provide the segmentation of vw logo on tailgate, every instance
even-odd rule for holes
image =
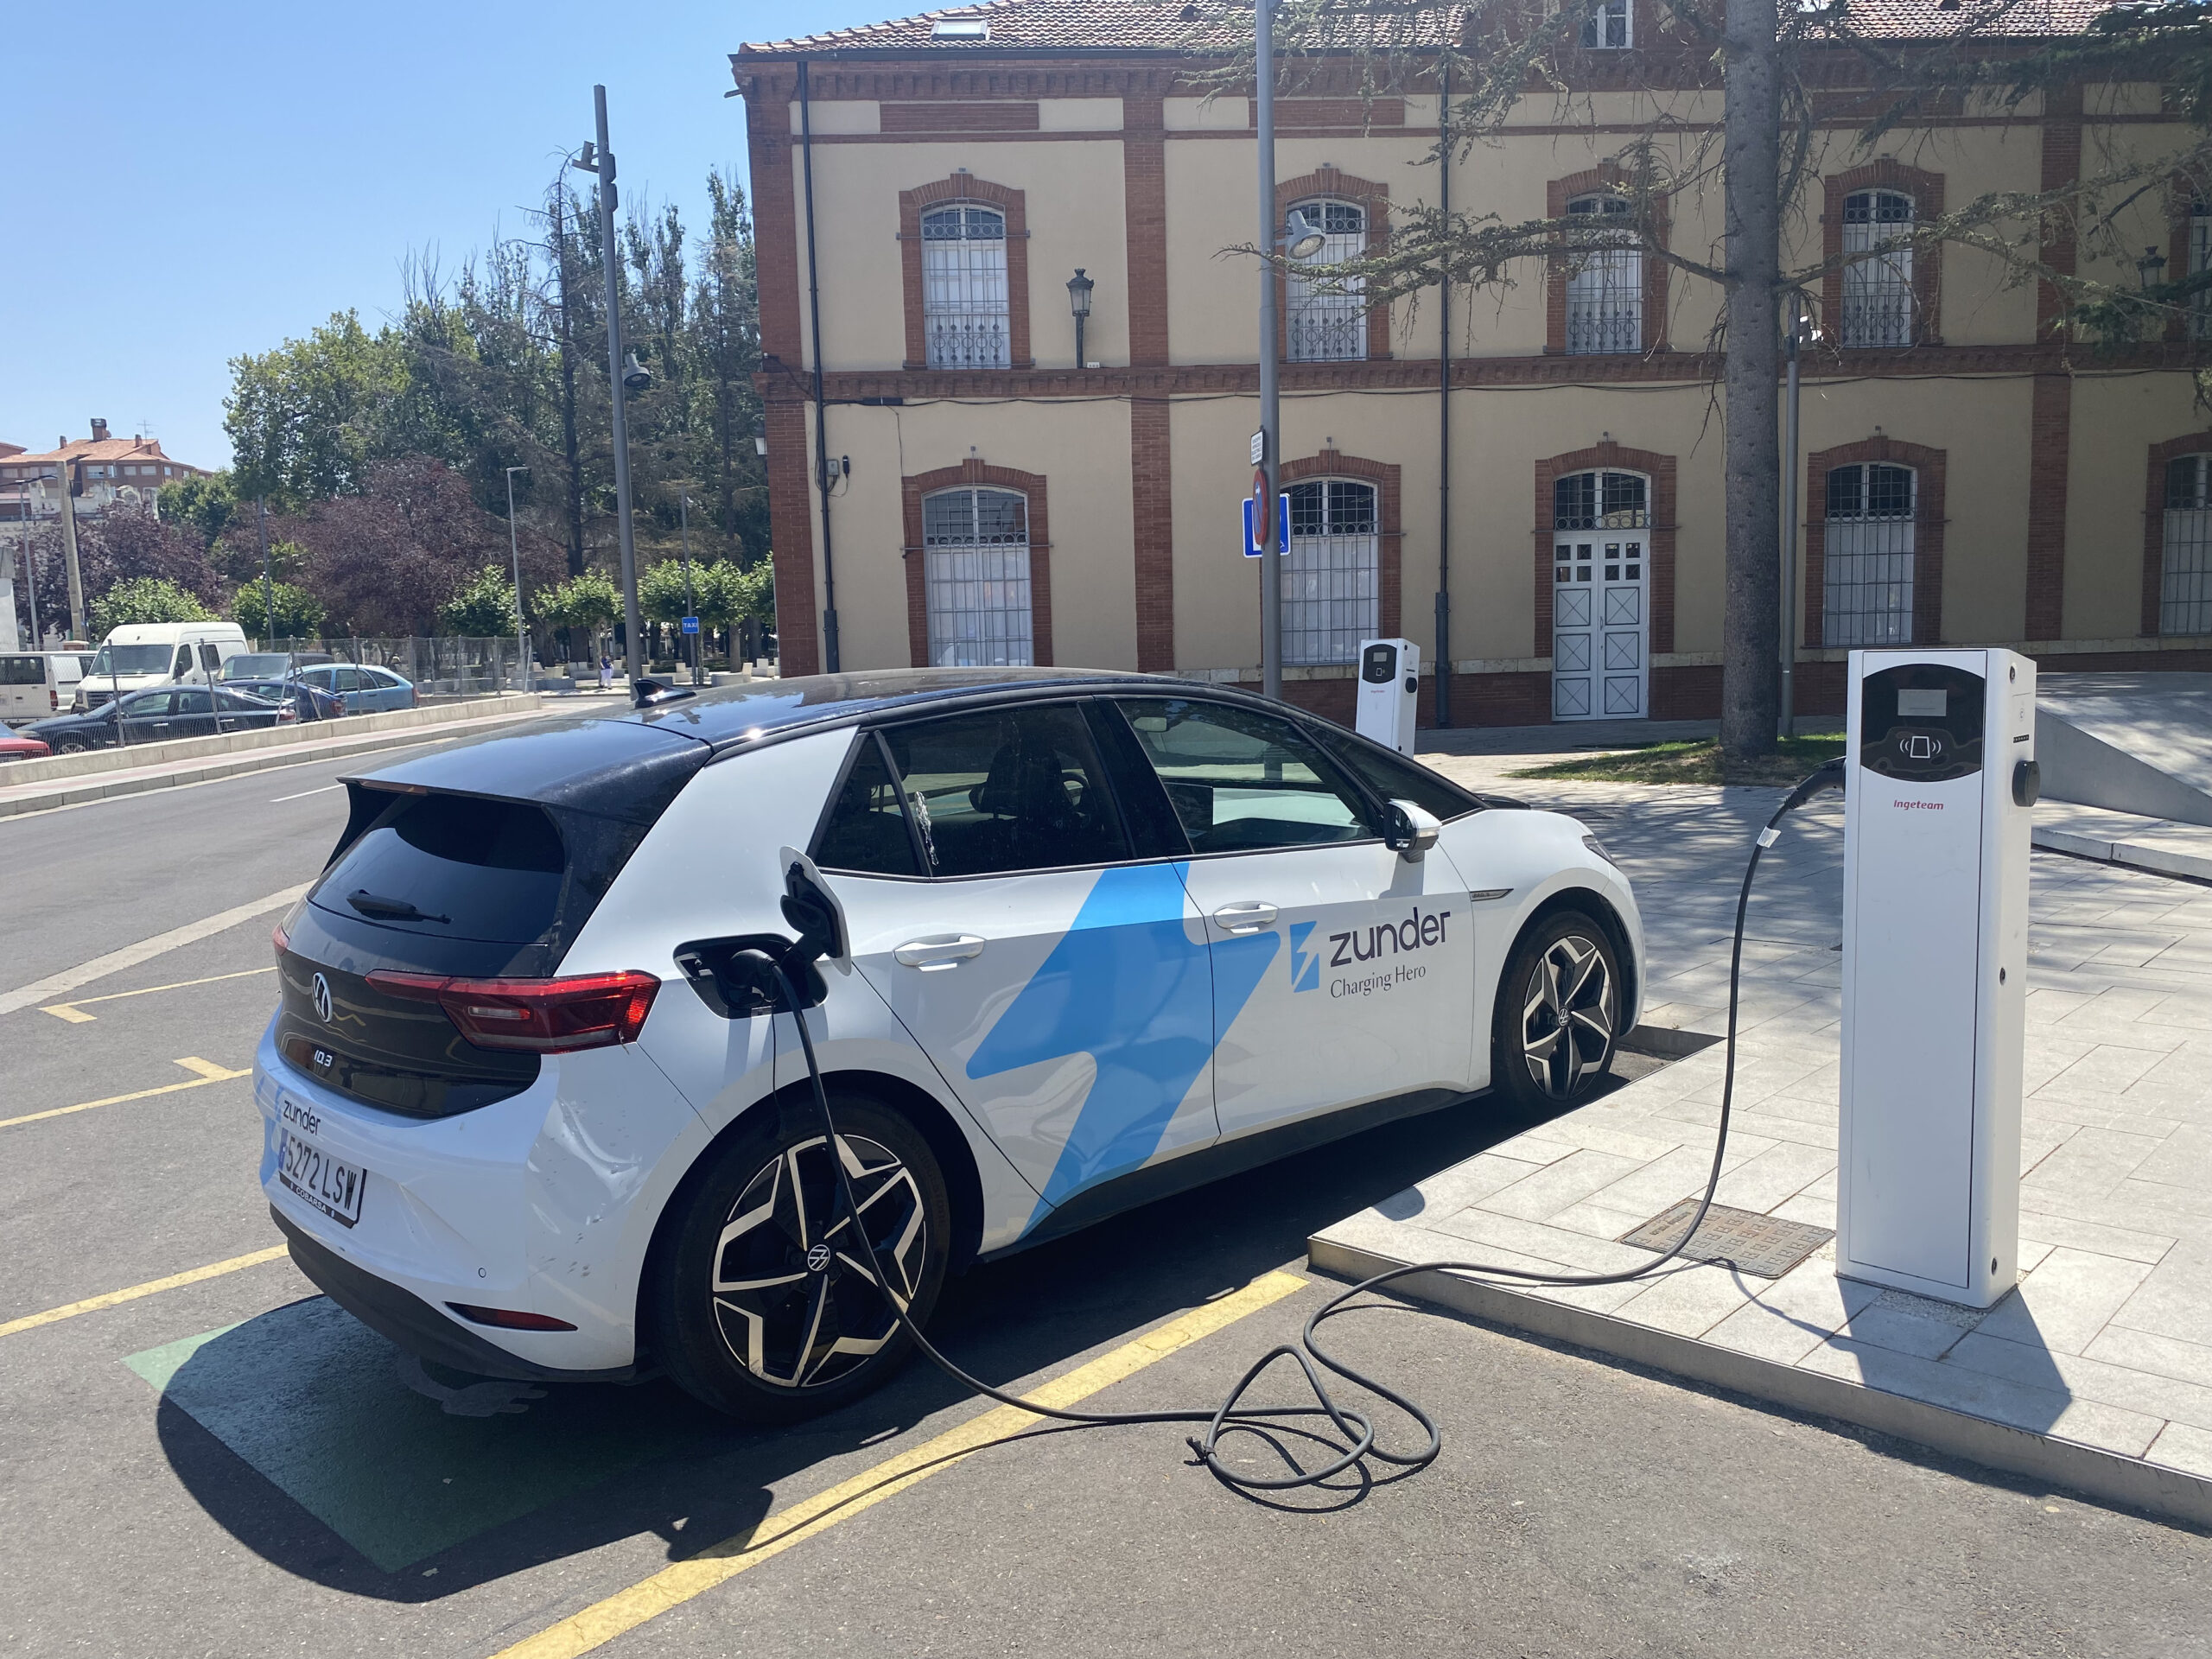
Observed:
[[[329,984],[323,975],[318,971],[314,976],[312,985],[312,1000],[316,1016],[327,1025],[333,1021],[333,1000]]]

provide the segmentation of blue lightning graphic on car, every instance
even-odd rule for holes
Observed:
[[[1289,930],[1290,969],[1293,992],[1301,992],[1318,989],[1320,953],[1306,951],[1305,944],[1318,925],[1315,921],[1292,924]]]
[[[1274,932],[1226,939],[1211,947],[1190,935],[1181,865],[1146,865],[1103,871],[1070,927],[968,1059],[966,1075],[976,1080],[1080,1052],[1091,1056],[1096,1071],[1030,1224],[1078,1190],[1141,1165],[1154,1154],[1166,1128],[1207,1064],[1217,1041],[1251,995],[1281,945]]]

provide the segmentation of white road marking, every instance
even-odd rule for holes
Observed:
[[[335,783],[316,789],[278,798],[273,798],[270,804],[282,804],[340,789],[345,786],[340,783]]]
[[[287,908],[307,893],[313,882],[304,882],[110,952],[21,988],[0,994],[0,1015],[57,998],[85,984],[210,937],[275,910]]]

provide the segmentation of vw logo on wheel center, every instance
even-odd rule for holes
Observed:
[[[810,1271],[818,1273],[825,1271],[831,1261],[832,1252],[826,1243],[817,1242],[809,1248],[806,1257],[806,1263]]]
[[[314,976],[312,986],[313,1005],[317,1016],[325,1025],[333,1021],[333,1003],[331,989],[323,974],[318,973]]]

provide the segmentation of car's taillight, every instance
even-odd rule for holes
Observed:
[[[637,1039],[661,983],[656,976],[637,970],[550,978],[464,978],[381,970],[367,975],[366,984],[388,995],[438,1003],[467,1042],[482,1048],[556,1053],[632,1042]]]
[[[283,925],[281,921],[272,929],[271,940],[272,947],[280,964],[283,957],[289,950],[289,935]]]

